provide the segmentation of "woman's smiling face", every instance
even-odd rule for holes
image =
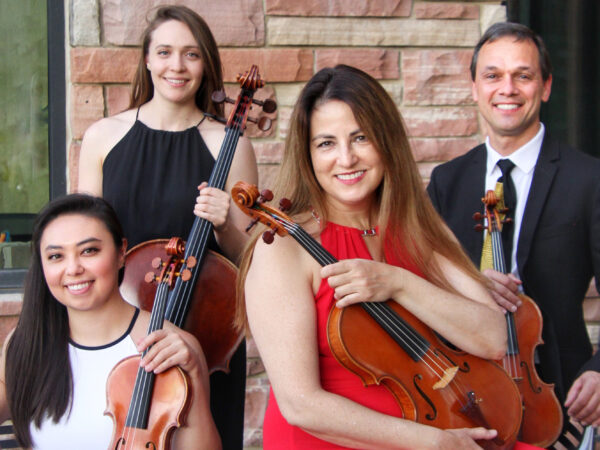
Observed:
[[[101,221],[95,218],[79,214],[66,214],[56,218],[47,225],[40,240],[40,254],[45,278],[50,291],[55,298],[69,309],[80,310],[90,310],[101,307],[111,298],[119,295],[118,280],[119,268],[123,266],[125,255],[125,242],[120,248],[116,248],[112,235]]]
[[[384,171],[383,165],[378,151],[358,125],[351,109],[346,103],[336,100],[331,100],[317,106],[313,111],[310,118],[310,151],[313,169],[318,182],[324,191],[327,202],[338,209],[353,209],[357,207],[371,207],[375,199],[375,194],[383,179]]]

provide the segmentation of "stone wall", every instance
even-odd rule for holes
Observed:
[[[408,127],[414,154],[425,183],[436,164],[462,154],[482,140],[476,108],[472,100],[468,70],[472,48],[485,28],[495,21],[504,20],[505,10],[499,1],[338,0],[181,0],[176,2],[193,8],[206,19],[220,46],[228,92],[236,93],[235,76],[253,64],[258,65],[268,87],[258,92],[256,98],[273,97],[279,105],[275,125],[267,134],[250,127],[247,133],[252,139],[259,165],[261,187],[269,187],[278,167],[292,106],[303,84],[320,68],[340,63],[357,66],[379,79],[395,100]],[[70,189],[76,188],[79,147],[84,132],[89,125],[100,118],[123,110],[128,104],[128,83],[134,72],[139,52],[136,46],[149,8],[165,2],[155,0],[64,0],[68,14],[67,72],[68,86],[68,125],[70,136],[68,155],[68,176]],[[266,405],[268,382],[255,347],[249,342],[246,424],[246,446],[261,447],[262,419]],[[599,317],[596,305],[586,307],[589,313]]]

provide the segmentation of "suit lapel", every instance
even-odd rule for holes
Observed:
[[[476,266],[479,266],[483,244],[483,237],[481,232],[475,231],[474,227],[476,223],[472,218],[474,212],[483,212],[483,204],[481,199],[485,193],[485,181],[487,154],[486,146],[482,144],[473,151],[471,161],[464,166],[464,172],[457,174],[458,178],[463,181],[463,186],[458,193],[460,199],[456,205],[457,209],[451,214],[460,214],[461,218],[454,230],[469,256]]]
[[[560,157],[559,147],[556,142],[551,141],[545,137],[542,146],[535,168],[530,190],[523,216],[520,232],[517,251],[517,263],[521,277],[523,276],[523,269],[527,262],[531,248],[534,234],[536,229],[554,178],[557,170],[557,163]]]

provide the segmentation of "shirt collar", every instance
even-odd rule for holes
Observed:
[[[538,132],[531,140],[515,151],[509,156],[510,160],[524,173],[530,173],[534,168],[540,152],[545,130],[543,123],[540,123],[540,128]],[[495,170],[499,171],[500,169],[496,165],[498,160],[506,158],[491,147],[489,136],[487,136],[485,142],[487,153],[487,166],[486,171],[488,176],[491,176]]]

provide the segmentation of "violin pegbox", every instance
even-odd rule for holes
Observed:
[[[507,217],[501,218],[500,215],[505,214],[508,210],[505,208],[501,208],[498,206],[499,200],[494,190],[488,190],[485,195],[481,200],[485,206],[485,210],[484,214],[477,212],[473,214],[473,220],[483,223],[477,223],[473,228],[480,233],[483,229],[487,229],[490,233],[496,229],[501,232],[503,224],[512,222],[512,219]]]
[[[289,233],[278,219],[285,221],[292,222],[292,220],[283,212],[291,208],[291,202],[284,198],[279,201],[280,210],[273,208],[266,204],[273,199],[273,195],[271,191],[267,189],[260,192],[256,186],[239,180],[234,186],[231,193],[233,199],[237,206],[247,215],[252,219],[246,230],[247,232],[259,222],[270,228],[262,234],[263,241],[268,244],[273,242],[276,233],[283,237]]]

